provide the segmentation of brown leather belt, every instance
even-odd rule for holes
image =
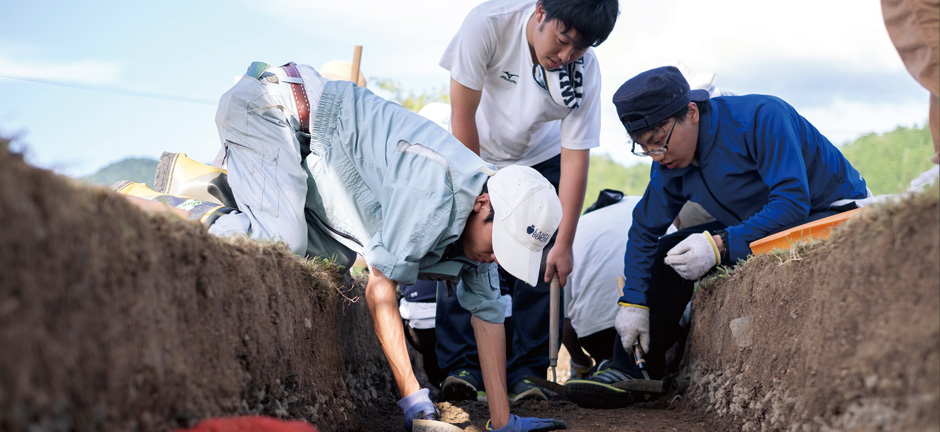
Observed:
[[[310,104],[306,92],[302,83],[290,83],[291,88],[296,106],[297,107],[301,130],[306,133],[310,133],[309,122]],[[287,76],[294,78],[300,78],[299,72],[294,62],[290,62],[282,66]]]

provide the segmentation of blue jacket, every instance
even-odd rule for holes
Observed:
[[[699,203],[720,222],[727,225],[729,260],[732,264],[750,255],[749,243],[765,236],[784,226],[805,220],[810,214],[826,210],[830,204],[841,199],[859,199],[867,196],[866,182],[836,147],[790,105],[774,96],[749,95],[714,98],[708,101],[709,108],[701,114],[696,152],[697,161],[685,168],[670,170],[654,163],[651,169],[650,182],[643,197],[634,210],[625,257],[625,287],[620,302],[648,306],[646,294],[658,241],[688,199]]]

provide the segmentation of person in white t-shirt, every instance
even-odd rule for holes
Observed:
[[[518,397],[532,395],[545,398],[541,391],[523,379],[525,375],[544,376],[548,365],[548,282],[556,274],[563,286],[573,267],[572,245],[585,193],[590,149],[599,146],[601,80],[598,62],[591,47],[601,44],[612,31],[619,13],[617,0],[493,0],[479,5],[470,12],[442,56],[439,64],[450,72],[451,131],[463,144],[496,166],[523,165],[533,167],[556,186],[563,209],[563,218],[552,247],[545,258],[544,280],[534,288],[511,277],[506,278],[514,304],[515,328],[507,372],[511,395]]]

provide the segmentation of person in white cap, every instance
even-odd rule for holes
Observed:
[[[365,294],[376,332],[398,386],[407,430],[411,430],[415,420],[434,421],[440,418],[427,389],[420,388],[408,356],[396,294],[396,284],[413,284],[419,276],[462,281],[456,293],[461,305],[473,314],[471,321],[484,361],[484,379],[488,387],[503,389],[502,396],[489,398],[491,420],[487,426],[499,430],[530,431],[565,429],[563,421],[511,416],[506,392],[504,319],[505,301],[500,298],[495,262],[519,279],[535,281],[542,250],[560,223],[562,209],[553,186],[532,168],[515,166],[496,170],[432,122],[347,81],[329,81],[310,66],[289,63],[277,68],[255,61],[244,76],[221,98],[216,119],[224,154],[223,165],[238,208],[213,220],[209,232],[230,235],[236,232],[254,239],[282,240],[296,255],[327,258],[347,268],[360,253],[368,263],[369,276]]]

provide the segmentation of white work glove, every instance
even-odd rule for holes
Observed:
[[[633,352],[633,344],[638,338],[641,346],[644,352],[648,352],[650,340],[649,331],[650,326],[649,311],[647,308],[636,306],[622,306],[616,317],[615,326],[625,350],[631,353]]]
[[[672,267],[682,278],[692,281],[696,280],[720,263],[720,254],[712,236],[709,232],[705,232],[691,235],[679,243],[667,252],[664,262]]]

